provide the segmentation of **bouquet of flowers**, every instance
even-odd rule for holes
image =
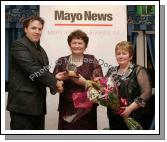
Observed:
[[[118,91],[117,87],[118,88],[116,83],[111,76],[107,78],[103,77],[104,78],[101,78],[97,81],[87,81],[87,87],[86,85],[87,91],[87,97],[88,97],[90,101],[97,103],[103,106],[111,108],[113,111],[119,115],[126,109],[122,107],[124,107],[128,105],[127,99],[120,97],[119,98]],[[143,129],[141,125],[136,121],[133,118],[129,117],[123,117],[124,120],[126,124],[130,130],[141,130]]]

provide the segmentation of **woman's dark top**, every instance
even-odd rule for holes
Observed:
[[[106,75],[106,77],[112,76],[117,83],[118,87],[119,96],[124,98],[127,99],[129,105],[134,102],[135,99],[139,97],[140,98],[144,99],[146,101],[146,105],[145,107],[141,107],[134,111],[130,114],[130,117],[134,118],[136,121],[140,123],[144,130],[145,129],[149,129],[150,124],[151,122],[149,106],[147,105],[148,101],[152,94],[151,91],[151,85],[148,74],[145,68],[141,66],[137,65],[131,63],[128,69],[125,74],[121,75],[118,70],[119,70],[119,66],[113,67],[109,69]],[[128,128],[124,122],[122,117],[116,114],[110,109],[108,107],[107,112],[109,120],[110,129],[113,130],[121,130],[128,129]]]
[[[85,91],[85,87],[77,84],[71,80],[69,79],[68,79],[64,81],[64,91],[60,94],[58,112],[59,110],[59,118],[58,129],[61,130],[96,130],[97,128],[97,105],[94,105],[90,110],[88,109],[79,109],[75,108],[73,103],[72,96],[73,92],[80,92]],[[95,77],[104,75],[102,74],[102,70],[101,67],[98,63],[98,62],[93,55],[84,54],[84,58],[83,63],[81,66],[77,67],[77,73],[82,75],[85,79],[90,80],[91,80]],[[66,67],[68,63],[70,56],[66,56],[58,59],[58,61],[54,69],[54,74],[56,74],[59,72],[66,71]],[[70,122],[69,120],[72,119],[73,116],[76,121],[74,121]],[[67,119],[65,118],[68,118],[68,121]]]

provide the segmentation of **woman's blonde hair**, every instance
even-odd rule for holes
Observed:
[[[133,52],[134,54],[133,47],[133,46],[131,42],[127,41],[122,41],[118,43],[117,44],[115,48],[115,52],[116,54],[117,50],[124,50],[129,52],[130,57],[133,57]]]

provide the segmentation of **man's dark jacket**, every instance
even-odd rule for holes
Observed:
[[[42,47],[38,44],[36,45],[30,41],[27,37],[24,37],[20,39],[13,42],[10,54],[9,78],[9,88],[7,106],[7,110],[14,112],[23,113],[21,114],[35,115],[46,114],[46,87],[50,88],[52,94],[56,94],[55,90],[56,82],[54,75],[48,71],[49,65],[48,59],[47,55]]]

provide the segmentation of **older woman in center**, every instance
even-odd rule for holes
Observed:
[[[132,63],[133,51],[133,47],[131,43],[127,41],[121,41],[116,45],[115,52],[116,58],[118,65],[109,69],[106,75],[106,77],[113,77],[116,82],[118,82],[118,92],[119,96],[127,100],[127,106],[125,106],[125,110],[119,115],[115,114],[112,109],[108,108],[108,114],[110,129],[113,130],[124,130],[129,129],[123,120],[123,117],[131,117],[135,119],[136,121],[140,123],[144,130],[145,129],[149,129],[150,123],[151,122],[150,118],[150,114],[148,102],[152,94],[151,91],[151,85],[147,71],[145,68],[139,65]]]
[[[76,30],[71,33],[70,34],[67,39],[69,47],[70,47],[71,53],[70,55],[59,58],[57,63],[54,69],[54,73],[57,79],[65,81],[64,82],[64,86],[63,84],[64,89],[60,95],[59,102],[59,108],[58,106],[59,116],[58,129],[61,130],[96,130],[97,128],[97,106],[95,103],[91,108],[87,109],[83,109],[77,108],[74,105],[73,99],[72,95],[77,92],[83,92],[84,94],[85,90],[86,80],[93,80],[95,77],[102,76],[102,71],[101,67],[96,59],[93,55],[85,54],[84,53],[85,49],[87,48],[89,39],[86,33],[80,30]],[[68,76],[67,71],[66,73],[67,67],[67,65],[71,63],[76,66],[78,77],[72,77]]]

